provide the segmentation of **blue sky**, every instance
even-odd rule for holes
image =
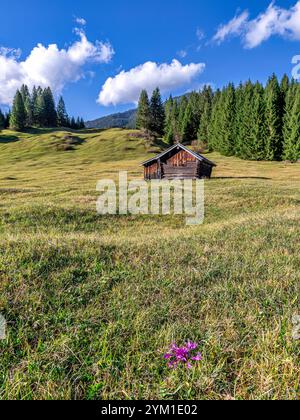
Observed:
[[[12,0],[1,5],[2,16],[7,16],[1,21],[0,34],[0,44],[2,48],[2,77],[0,67],[0,102],[9,102],[8,87],[16,86],[19,82],[29,80],[29,84],[41,79],[52,84],[57,93],[62,92],[67,104],[69,113],[91,119],[107,114],[132,108],[137,89],[145,82],[149,90],[153,84],[162,84],[163,95],[183,93],[208,82],[219,88],[230,81],[238,83],[249,78],[264,82],[273,71],[281,77],[285,72],[290,75],[293,67],[291,63],[292,57],[300,54],[300,14],[297,9],[291,9],[298,1],[277,1],[269,8],[271,0],[229,0],[225,1],[215,0],[154,0],[150,2],[133,0],[86,1],[55,0],[51,2],[32,0],[24,2]],[[84,58],[77,55],[82,53],[82,43],[66,55],[61,50],[68,51],[78,40],[82,40],[86,48]],[[50,66],[56,61],[61,68],[60,74],[54,76]],[[113,78],[112,83],[106,83],[101,103],[97,103],[100,91],[109,77]],[[47,50],[49,44],[57,44],[57,51],[53,57]],[[36,50],[31,60],[27,59],[38,44],[42,44],[45,48]],[[121,71],[127,72],[139,68],[122,78],[116,77]],[[142,66],[149,61],[153,62],[153,75],[151,68]],[[178,62],[169,73],[169,67],[175,58]],[[87,24],[75,22],[75,18],[83,18]],[[15,51],[9,52],[7,48],[23,51],[21,55]],[[218,33],[221,24],[228,26]],[[265,19],[256,20],[263,12]],[[272,25],[269,32],[264,25]],[[242,15],[245,10],[249,11],[249,15]],[[299,33],[296,27],[299,21]],[[200,66],[191,67],[192,63]],[[232,21],[236,17],[241,20]],[[97,40],[103,44],[95,44]]]

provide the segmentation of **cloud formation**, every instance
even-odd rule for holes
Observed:
[[[236,16],[226,24],[225,25],[221,25],[218,30],[213,39],[213,41],[218,42],[216,43],[221,44],[228,37],[234,35],[240,35],[245,25],[248,20],[249,15],[248,11],[245,11],[241,14]]]
[[[84,31],[77,29],[76,33],[80,39],[75,42],[67,49],[59,49],[56,44],[52,44],[47,47],[39,44],[33,49],[27,58],[23,61],[19,59],[20,54],[19,50],[12,50],[5,48],[0,48],[0,104],[5,105],[10,105],[17,89],[25,82],[31,89],[35,84],[44,87],[50,86],[55,93],[60,93],[66,84],[70,82],[75,82],[81,79],[84,75],[84,66],[88,63],[94,62],[99,63],[107,63],[112,59],[114,52],[112,46],[108,43],[97,41],[93,43],[88,40]]]
[[[200,42],[201,41],[205,38],[205,34],[203,30],[199,28],[197,28],[196,33],[197,38]]]
[[[107,79],[103,86],[98,98],[98,103],[105,106],[121,104],[137,103],[141,90],[146,89],[150,94],[158,85],[163,93],[168,93],[177,88],[189,85],[195,77],[204,71],[205,64],[201,63],[196,64],[192,63],[187,65],[182,65],[178,60],[174,59],[170,64],[165,63],[160,65],[154,62],[147,62],[128,71],[122,71],[116,76]]]
[[[76,17],[75,20],[76,23],[80,25],[85,26],[87,23],[85,19],[84,18]]]
[[[213,39],[216,43],[221,43],[230,36],[241,36],[243,43],[246,48],[254,48],[258,46],[263,42],[276,35],[293,40],[300,40],[300,1],[297,1],[297,3],[289,9],[285,9],[275,5],[275,2],[272,2],[267,9],[254,19],[250,20],[248,11],[243,12],[241,15],[237,16],[228,23],[219,27],[217,32]]]

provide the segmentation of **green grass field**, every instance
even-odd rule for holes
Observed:
[[[0,311],[8,321],[7,339],[0,341],[0,399],[300,399],[300,343],[292,339],[292,316],[300,313],[299,295],[300,275],[300,164],[249,162],[213,154],[207,156],[218,164],[212,180],[206,182],[206,216],[204,226],[187,227],[182,216],[99,216],[96,212],[96,184],[99,179],[110,177],[117,178],[118,170],[128,170],[132,178],[142,178],[143,171],[139,164],[159,149],[146,147],[143,140],[128,136],[131,132],[122,130],[88,131],[74,134],[80,140],[69,150],[65,150],[63,137],[68,133],[36,130],[26,134],[0,132]],[[199,342],[203,360],[190,371],[183,367],[175,370],[168,369],[163,355],[173,341],[182,344],[189,339]]]

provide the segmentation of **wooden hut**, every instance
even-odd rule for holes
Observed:
[[[144,176],[145,180],[158,179],[166,179],[170,180],[177,179],[195,179],[210,178],[212,173],[212,169],[217,165],[203,156],[192,151],[181,144],[175,144],[175,145],[166,150],[154,158],[148,160],[141,165],[144,166]]]

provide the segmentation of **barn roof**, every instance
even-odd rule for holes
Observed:
[[[142,166],[144,166],[152,162],[156,161],[160,159],[167,154],[177,148],[181,148],[183,150],[187,152],[193,156],[198,160],[206,163],[212,166],[216,167],[217,165],[203,156],[191,150],[179,143],[178,143],[169,148],[158,155],[142,163]]]

